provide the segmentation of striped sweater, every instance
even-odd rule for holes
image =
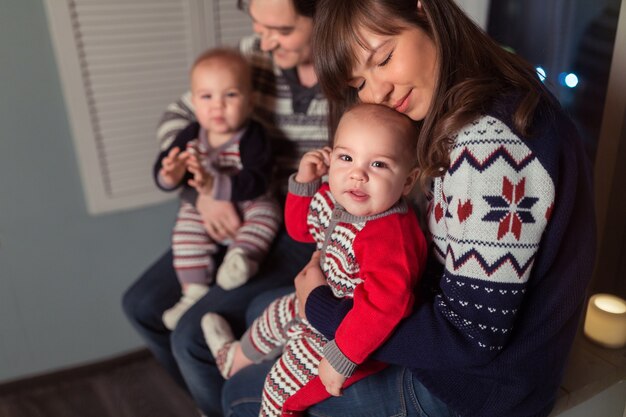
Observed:
[[[375,353],[374,358],[408,367],[429,390],[463,416],[488,417],[547,416],[553,405],[585,301],[585,290],[591,276],[595,252],[595,231],[589,162],[573,124],[557,104],[542,103],[537,110],[530,138],[525,139],[514,129],[511,119],[517,101],[503,97],[491,110],[459,131],[450,154],[450,166],[443,177],[435,179],[429,214],[429,227],[433,243],[424,283],[430,283],[433,293],[397,329],[392,338]],[[320,287],[313,291],[306,303],[306,314],[311,323],[328,338],[332,338],[343,317],[352,307],[350,301],[336,301],[328,288]]]
[[[296,171],[301,158],[306,152],[328,145],[327,117],[328,107],[327,101],[319,90],[319,86],[311,87],[316,91],[306,109],[294,106],[292,90],[289,80],[272,60],[270,55],[261,51],[258,38],[253,36],[242,39],[240,43],[240,50],[249,60],[252,67],[253,81],[253,96],[255,104],[253,118],[263,125],[271,143],[276,169],[274,180],[275,189],[286,195],[288,176]],[[179,132],[195,119],[190,92],[186,92],[180,99],[168,106],[160,121],[157,131],[157,137],[161,150],[168,148]],[[193,195],[193,191],[187,190],[184,195]]]

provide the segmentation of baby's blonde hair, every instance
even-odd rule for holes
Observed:
[[[247,90],[251,90],[252,86],[252,71],[249,63],[245,57],[236,49],[227,47],[216,47],[208,50],[199,55],[195,60],[190,70],[190,75],[201,64],[211,61],[218,61],[229,66],[232,70],[240,73],[241,79],[247,84],[244,86]]]

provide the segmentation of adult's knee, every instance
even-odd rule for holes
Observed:
[[[267,374],[273,363],[271,360],[257,365],[252,365],[241,370],[232,377],[226,381],[222,390],[222,406],[225,417],[257,417],[259,414],[263,387]]]
[[[135,286],[130,286],[124,293],[122,297],[122,308],[124,313],[129,320],[134,323],[143,322],[145,318],[145,311],[143,311],[139,291],[136,290]]]
[[[267,307],[275,300],[287,294],[294,292],[295,288],[291,285],[268,290],[263,292],[254,298],[250,303],[246,311],[246,318],[247,328],[251,325],[256,318],[260,316]]]
[[[171,332],[170,340],[173,354],[179,364],[184,368],[186,363],[194,363],[201,357],[206,359],[206,356],[210,354],[203,337],[202,331],[198,321],[188,315],[183,315],[177,324],[176,328]]]

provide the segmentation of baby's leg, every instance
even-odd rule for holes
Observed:
[[[262,396],[261,411],[260,416],[280,416],[285,402],[292,396],[298,392],[313,379],[317,377],[318,366],[322,356],[323,347],[327,340],[305,323],[300,322],[298,327],[293,326],[290,332],[293,336],[285,346],[284,352],[278,360],[272,367],[266,379]]]
[[[240,342],[235,340],[229,324],[223,317],[214,313],[207,313],[202,317],[201,325],[206,342],[215,359],[220,372],[226,379],[242,368],[251,364],[276,357],[280,352],[291,331],[289,327],[297,323],[295,305],[296,301],[295,294],[292,293],[273,301],[253,323],[243,336]]]
[[[210,238],[206,232],[200,215],[190,203],[182,203],[173,231],[172,242],[172,248],[174,259],[173,263],[182,289],[182,296],[178,303],[163,313],[163,322],[168,329],[173,330],[182,315],[194,304],[206,294],[213,280],[214,270],[214,262],[213,257],[219,248]]]
[[[219,248],[217,244],[213,241],[207,233],[201,216],[194,206],[188,203],[182,203],[178,215],[173,231],[172,240],[172,249],[174,257],[173,263],[179,277],[183,284],[193,283],[197,284],[210,285],[214,280],[214,268],[215,268],[213,256],[218,252]]]
[[[253,201],[244,202],[239,205],[243,219],[242,225],[238,230],[233,242],[231,243],[222,263],[218,269],[216,279],[218,285],[225,289],[232,289],[242,285],[258,271],[258,267],[267,254],[280,226],[282,218],[282,212],[277,202],[270,198],[262,197]]]
[[[245,355],[250,358],[253,362],[258,363],[263,360],[277,357],[282,351],[283,347],[290,339],[294,330],[298,328],[299,324],[297,313],[297,299],[295,293],[290,293],[273,301],[252,324],[241,338],[242,349]]]

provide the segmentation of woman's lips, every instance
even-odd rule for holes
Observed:
[[[393,108],[397,111],[403,113],[408,109],[409,103],[409,96],[411,95],[412,91],[411,89],[404,97],[397,102],[396,103]]]

